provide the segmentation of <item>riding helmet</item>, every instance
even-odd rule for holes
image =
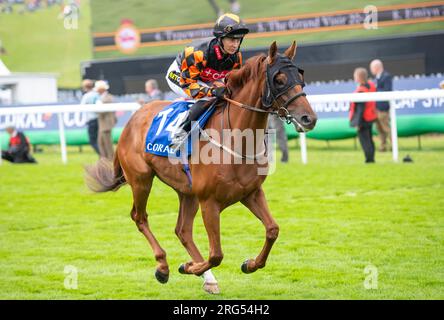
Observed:
[[[235,38],[243,38],[249,31],[248,27],[240,20],[239,16],[234,14],[228,13],[223,15],[218,18],[214,27],[213,33],[216,38],[221,38],[229,36]]]

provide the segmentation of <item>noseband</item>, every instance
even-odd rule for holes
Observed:
[[[261,102],[265,109],[258,108],[246,105],[225,97],[227,101],[242,108],[257,112],[273,114],[277,115],[283,121],[285,121],[289,124],[293,123],[303,131],[305,131],[304,127],[290,114],[288,107],[292,102],[303,96],[307,96],[305,92],[300,92],[286,100],[283,105],[280,104],[278,99],[285,94],[296,85],[301,85],[303,88],[305,85],[304,81],[300,78],[299,73],[303,75],[304,74],[304,70],[297,67],[288,57],[278,54],[275,63],[272,65],[267,64],[266,71],[266,78],[263,96],[262,94]],[[286,75],[287,80],[286,84],[277,87],[274,82],[274,78],[279,72]],[[271,109],[275,102],[278,106],[277,111]]]

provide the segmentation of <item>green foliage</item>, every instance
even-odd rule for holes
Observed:
[[[150,28],[163,26],[212,22],[217,17],[207,0],[193,1],[184,6],[181,0],[157,1],[129,0],[124,2],[116,0],[85,1],[81,2],[79,25],[78,30],[66,30],[63,26],[63,19],[59,19],[61,8],[56,6],[31,13],[18,14],[21,5],[14,5],[14,14],[0,14],[0,39],[8,53],[0,57],[13,72],[49,72],[59,74],[58,85],[64,88],[79,88],[81,79],[80,62],[97,58],[109,58],[125,56],[117,51],[92,53],[91,32],[113,32],[117,30],[121,20],[127,18],[132,19],[138,28]],[[295,39],[300,43],[379,36],[391,34],[405,34],[422,31],[440,30],[444,28],[444,21],[401,26],[383,27],[377,30],[347,30],[331,32],[307,33],[256,39],[245,39],[244,47],[268,46],[274,39],[283,46]],[[307,0],[303,1],[285,0],[279,1],[279,5],[270,5],[270,1],[240,0],[242,18],[252,18],[301,14],[315,12],[327,12],[346,9],[361,9],[369,3],[363,0],[335,2],[333,7],[328,0]],[[184,46],[167,46],[165,47],[142,48],[133,54],[137,56],[175,54],[181,50]],[[389,0],[391,1],[375,0],[371,4],[378,6],[403,3],[418,2],[413,0]],[[223,10],[229,11],[229,1],[218,1]]]
[[[92,51],[90,33],[90,16],[89,1],[82,1],[78,23],[78,29],[65,29],[64,21],[61,17],[61,9],[58,5],[33,12],[17,13],[22,5],[14,5],[14,14],[0,14],[0,38],[7,53],[0,57],[9,69],[13,72],[37,72],[54,73],[58,75],[58,86],[64,88],[79,88],[81,79],[80,62],[92,59]]]
[[[208,2],[204,0],[189,2],[185,7],[180,0],[164,1],[161,6],[157,1],[126,0],[124,9],[118,5],[118,0],[92,1],[93,32],[108,32],[117,30],[122,19],[130,17],[138,28],[151,28],[174,25],[180,25],[200,23],[208,23],[216,20],[216,14]],[[267,37],[256,39],[245,38],[243,48],[269,46],[275,40],[282,45],[287,45],[296,39],[300,43],[312,43],[323,41],[341,40],[374,37],[395,34],[406,34],[423,31],[430,31],[444,29],[444,22],[433,22],[408,25],[381,27],[376,30],[366,30],[362,29],[333,31],[309,33],[299,33],[291,35]],[[244,19],[265,17],[294,15],[318,12],[328,12],[351,9],[362,9],[369,4],[367,0],[347,1],[336,1],[333,6],[330,0],[305,0],[301,1],[287,0],[279,1],[279,5],[270,5],[270,1],[262,0],[239,0],[241,7],[240,16]],[[183,44],[179,46],[168,46],[141,48],[132,55],[136,56],[151,55],[176,54],[183,49]],[[419,2],[415,0],[392,0],[388,1],[376,0],[370,3],[376,7]],[[108,51],[94,53],[95,58],[111,58],[125,56],[118,51]],[[229,1],[216,1],[221,8],[226,12],[230,11]]]

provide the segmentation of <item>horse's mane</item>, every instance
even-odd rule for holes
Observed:
[[[240,88],[244,86],[247,82],[253,79],[258,79],[259,74],[262,64],[262,62],[266,59],[266,55],[260,54],[261,55],[254,56],[248,59],[245,63],[240,69],[234,70],[230,72],[228,77],[227,86],[230,91],[236,91]]]

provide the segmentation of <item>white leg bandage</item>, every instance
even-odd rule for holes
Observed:
[[[211,270],[206,270],[208,271],[204,272],[203,276],[205,284],[206,283],[217,283],[217,281],[213,274]]]

